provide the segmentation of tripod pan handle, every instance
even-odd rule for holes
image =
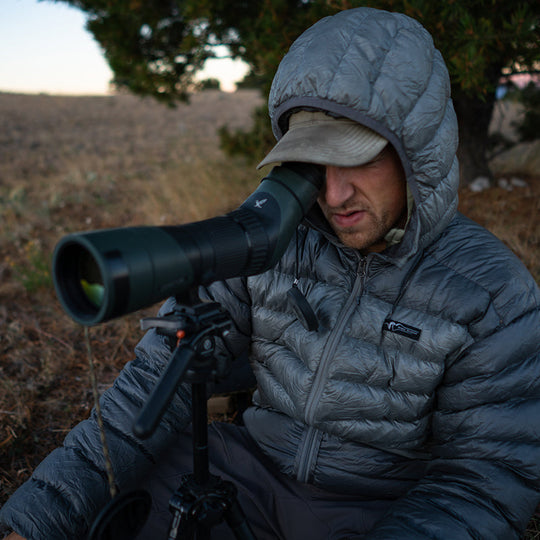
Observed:
[[[161,418],[172,399],[176,390],[191,362],[196,357],[196,352],[187,343],[176,349],[163,373],[135,422],[133,427],[133,431],[136,436],[142,439],[148,438],[155,430]]]

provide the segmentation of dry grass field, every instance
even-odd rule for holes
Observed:
[[[210,217],[234,209],[257,185],[261,175],[242,161],[222,155],[215,130],[220,126],[249,127],[251,109],[261,101],[256,92],[242,91],[232,95],[209,91],[194,96],[190,105],[181,105],[175,109],[130,96],[82,97],[27,96],[0,93],[0,403],[0,505],[4,501],[75,423],[87,416],[93,404],[83,330],[64,314],[53,292],[50,275],[50,257],[55,244],[67,232],[115,226],[177,224]],[[479,193],[463,190],[459,209],[491,230],[519,255],[540,282],[540,178],[528,178],[528,186],[507,191],[498,187]],[[95,327],[90,331],[100,389],[105,389],[132,354],[133,347],[141,336],[138,321],[145,311]]]
[[[65,97],[0,94],[0,224],[0,505],[49,450],[60,442],[68,429],[90,411],[92,397],[82,330],[63,313],[51,287],[50,260],[55,243],[68,232],[99,228],[135,225],[179,224],[217,215],[235,208],[258,184],[260,175],[239,160],[226,159],[219,149],[216,130],[220,125],[249,126],[249,112],[261,100],[255,91],[229,95],[210,91],[194,96],[191,104],[171,109],[152,101],[129,96],[101,97]],[[90,330],[101,388],[106,387],[129,357],[140,336],[138,314]]]

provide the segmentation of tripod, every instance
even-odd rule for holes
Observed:
[[[228,334],[231,323],[228,314],[216,303],[203,303],[192,306],[177,306],[173,312],[162,317],[147,318],[140,322],[143,330],[155,327],[157,332],[176,340],[176,347],[166,368],[135,423],[133,432],[142,439],[152,434],[174,394],[179,383],[185,381],[191,383],[192,397],[193,451],[193,473],[184,476],[179,487],[170,499],[170,509],[173,514],[168,540],[191,538],[198,540],[210,540],[212,527],[225,520],[238,540],[255,540],[254,535],[237,500],[237,490],[232,482],[225,481],[209,472],[208,442],[208,421],[206,383],[217,376],[214,337]]]

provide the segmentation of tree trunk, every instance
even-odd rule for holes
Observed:
[[[457,154],[460,166],[460,185],[467,185],[480,176],[486,177],[493,183],[493,176],[488,166],[487,154],[488,146],[488,129],[491,120],[496,97],[489,95],[483,100],[478,97],[474,97],[458,94],[453,98],[454,106],[457,115],[459,131],[459,145]]]

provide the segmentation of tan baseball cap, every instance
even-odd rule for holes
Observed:
[[[337,118],[320,111],[302,111],[291,114],[289,121],[289,129],[257,167],[260,168],[271,163],[288,162],[293,161],[345,167],[359,166],[373,159],[381,152],[388,142],[387,140],[372,130],[352,120],[342,117]]]

